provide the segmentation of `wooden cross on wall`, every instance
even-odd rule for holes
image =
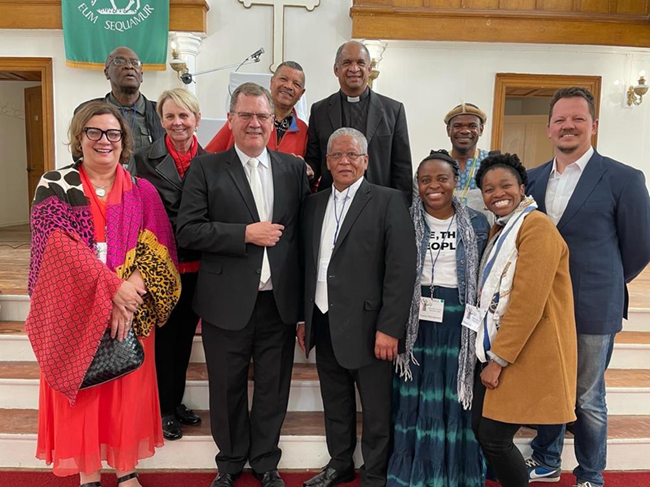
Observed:
[[[285,7],[304,7],[309,11],[313,11],[320,4],[320,0],[238,0],[246,8],[250,8],[254,5],[272,6],[274,11],[273,32],[273,58],[272,63],[269,67],[271,72],[275,72],[277,67],[284,59],[284,11]]]

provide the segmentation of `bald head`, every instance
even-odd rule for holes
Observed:
[[[104,71],[106,78],[110,81],[113,94],[119,99],[119,95],[139,95],[139,89],[143,79],[143,75],[141,63],[136,53],[128,47],[122,46],[113,50],[107,57]]]

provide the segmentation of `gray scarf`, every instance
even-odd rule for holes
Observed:
[[[410,369],[410,363],[420,366],[413,354],[414,345],[418,335],[419,323],[419,309],[421,297],[421,280],[422,270],[425,253],[422,249],[429,243],[425,241],[426,228],[423,204],[418,194],[414,192],[413,201],[410,211],[415,230],[416,241],[418,245],[419,255],[417,262],[417,277],[413,287],[413,293],[409,317],[406,329],[405,352],[398,355],[395,360],[396,370],[405,381],[412,380],[412,373]],[[465,303],[475,305],[477,298],[477,285],[479,261],[476,237],[467,208],[454,196],[452,202],[456,216],[459,234],[464,246],[466,263],[465,268],[465,280],[466,284]],[[461,333],[461,345],[458,359],[459,363],[457,386],[459,401],[466,410],[470,409],[472,400],[474,373],[476,360],[475,347],[475,341],[476,333],[463,326]]]

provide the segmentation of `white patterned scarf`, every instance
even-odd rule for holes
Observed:
[[[509,303],[518,255],[516,244],[518,234],[526,216],[536,209],[537,205],[534,199],[529,196],[524,198],[515,210],[507,216],[497,219],[496,224],[503,226],[502,230],[491,239],[485,252],[480,268],[479,307],[483,318],[476,336],[476,355],[483,364],[489,360],[487,354],[498,332],[502,318],[506,311]]]

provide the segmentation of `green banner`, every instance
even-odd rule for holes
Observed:
[[[62,19],[67,66],[90,69],[103,69],[108,54],[117,47],[126,46],[133,50],[139,57],[145,68],[164,71],[167,55],[169,20],[169,1],[159,0],[62,0]]]

